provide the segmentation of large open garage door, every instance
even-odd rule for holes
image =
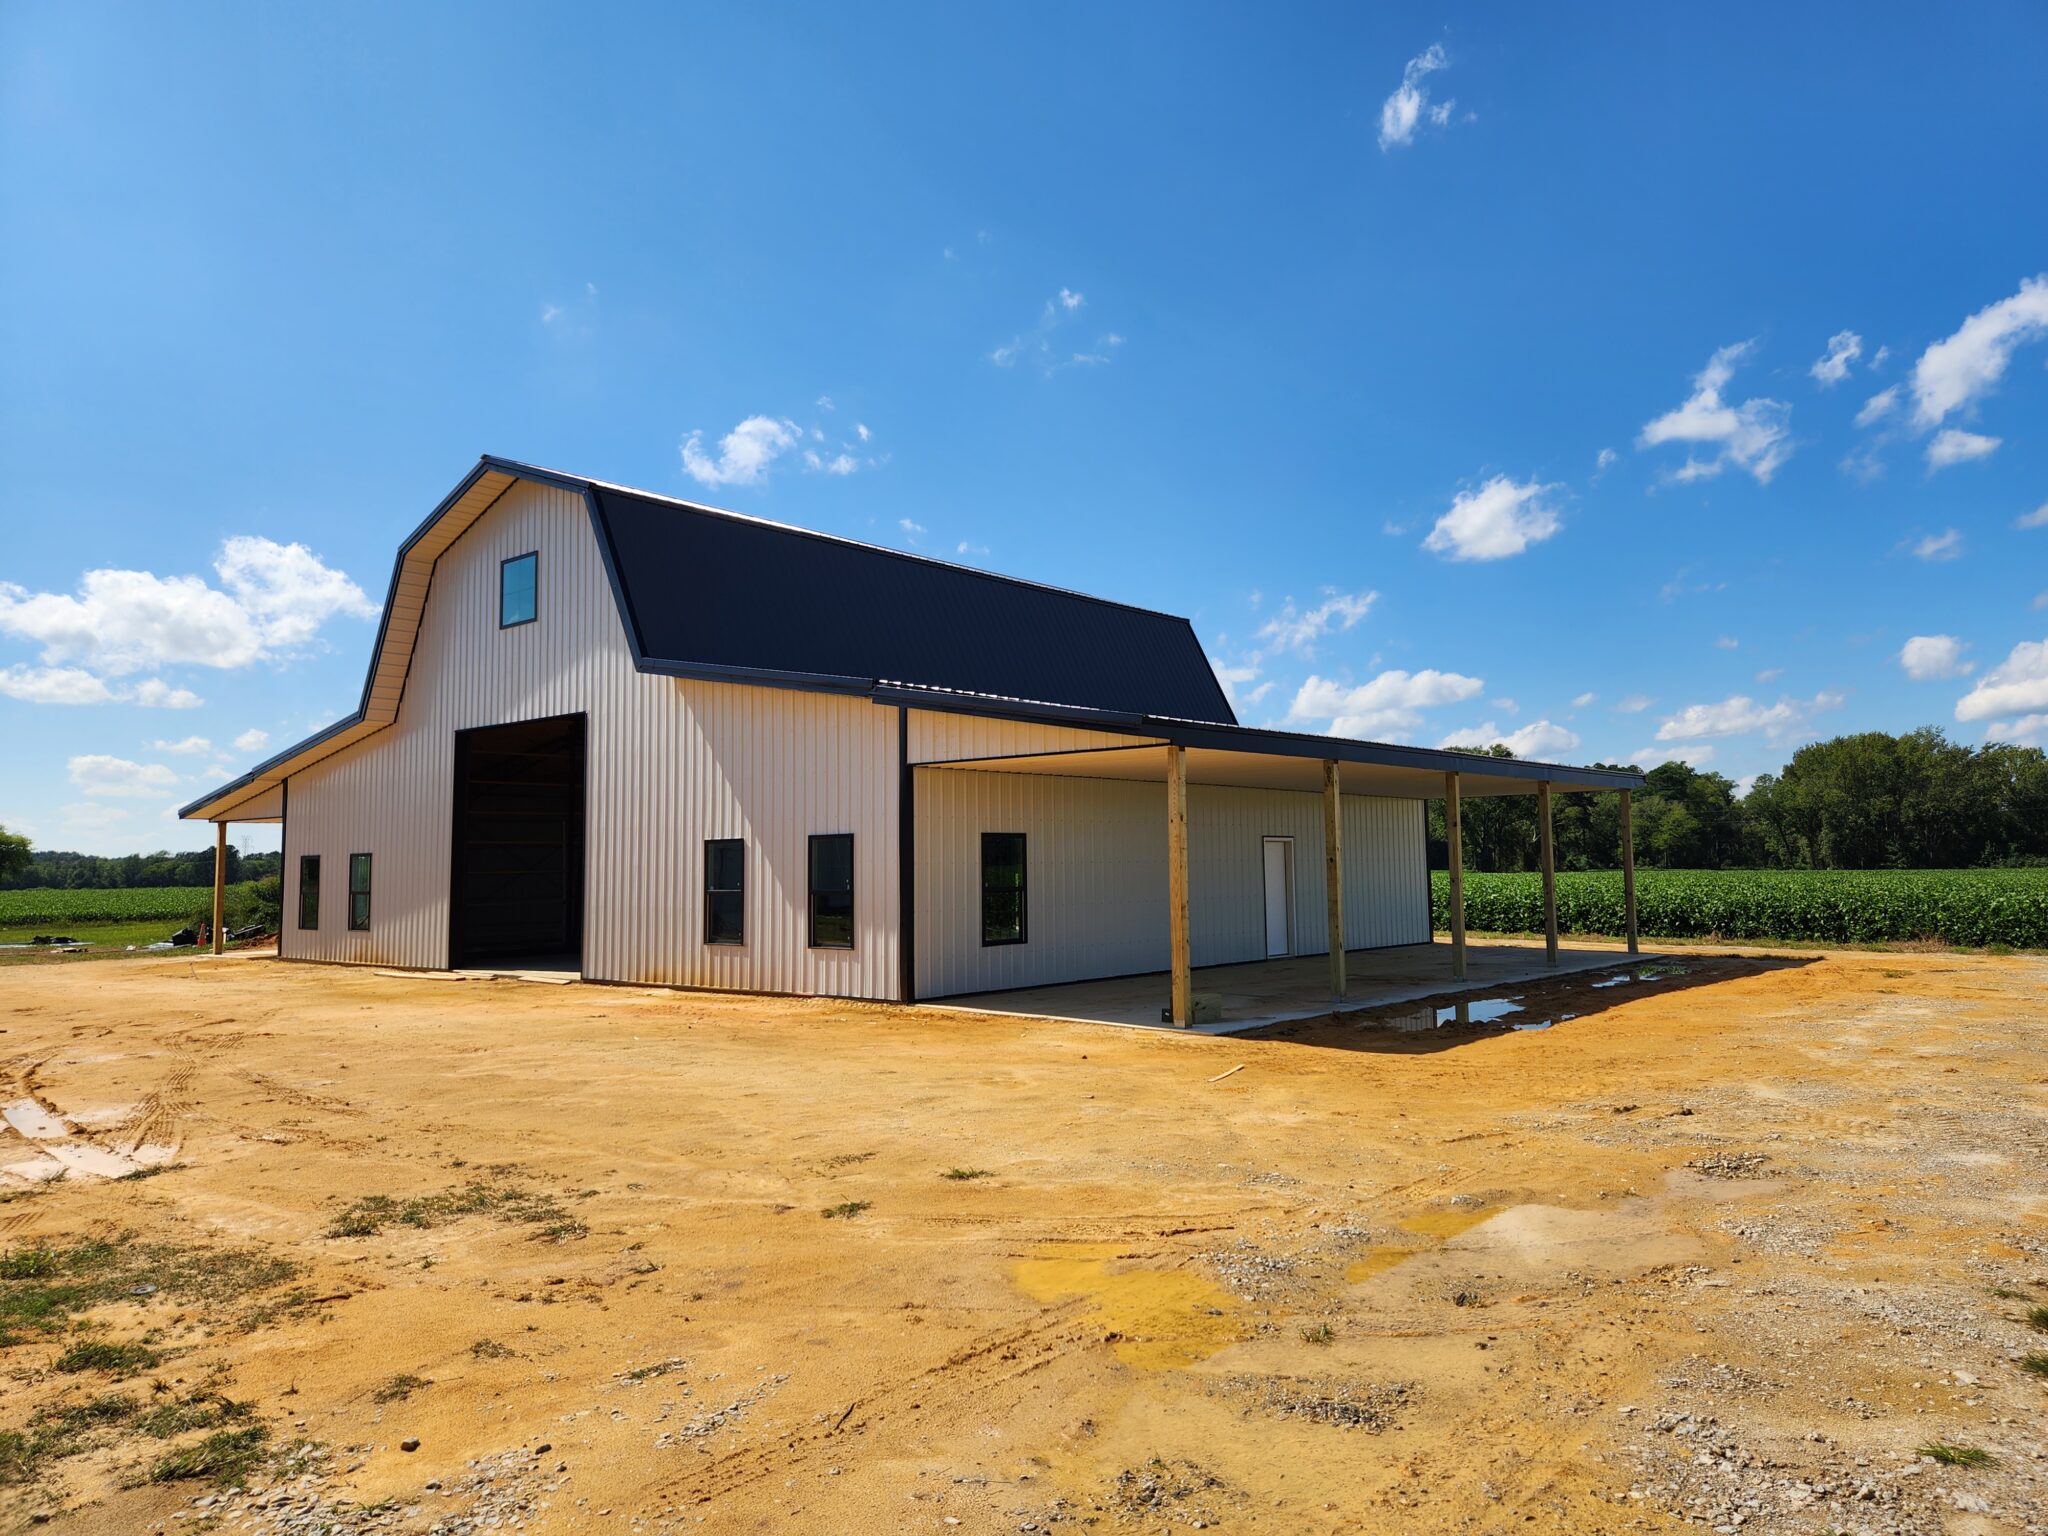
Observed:
[[[490,964],[581,971],[584,896],[585,809],[585,718],[581,714],[458,732],[456,736],[449,960],[456,967]]]

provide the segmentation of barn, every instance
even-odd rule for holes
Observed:
[[[1125,978],[1120,1008],[1183,1025],[1315,993],[1318,1007],[1360,999],[1364,974],[1454,983],[1471,972],[1458,898],[1449,946],[1433,945],[1424,802],[1445,799],[1458,871],[1457,805],[1465,795],[1539,795],[1546,861],[1552,792],[1620,792],[1624,805],[1641,776],[1240,726],[1187,619],[489,456],[480,460],[400,547],[358,709],[181,810],[189,820],[283,824],[283,959],[426,969],[557,970],[598,981],[901,1001],[1024,999],[1049,1012],[1074,984]],[[1560,959],[1553,918],[1544,963]]]

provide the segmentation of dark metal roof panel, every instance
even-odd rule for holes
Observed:
[[[928,687],[1072,706],[1225,723],[1236,720],[1191,626],[1185,619],[865,544],[598,485],[592,487],[613,551],[628,615],[648,664],[738,669]]]

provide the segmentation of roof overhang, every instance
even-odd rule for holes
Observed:
[[[1183,742],[1187,777],[1190,784],[1318,792],[1323,788],[1323,762],[1336,761],[1341,793],[1417,799],[1441,798],[1446,791],[1445,772],[1458,772],[1463,798],[1534,794],[1543,782],[1560,791],[1634,789],[1643,782],[1639,774],[1416,749],[1414,756],[1402,756],[1402,749],[1332,737],[1286,744],[1197,745]],[[917,765],[922,768],[1142,782],[1164,782],[1167,756],[1160,746],[1125,746],[947,761]]]

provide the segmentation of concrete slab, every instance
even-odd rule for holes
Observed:
[[[1542,945],[1469,943],[1467,976],[1463,982],[1452,979],[1449,944],[1424,944],[1347,954],[1348,996],[1341,1004],[1330,999],[1327,957],[1312,955],[1195,970],[1194,990],[1218,995],[1222,1018],[1194,1026],[1190,1032],[1220,1036],[1340,1012],[1380,1008],[1435,996],[1494,992],[1560,976],[1645,963],[1661,958],[1650,954],[1630,956],[1621,948],[1561,948],[1557,966],[1547,964]],[[1167,1002],[1168,976],[1166,972],[927,1000],[931,1006],[969,1011],[1172,1030],[1159,1016]]]

